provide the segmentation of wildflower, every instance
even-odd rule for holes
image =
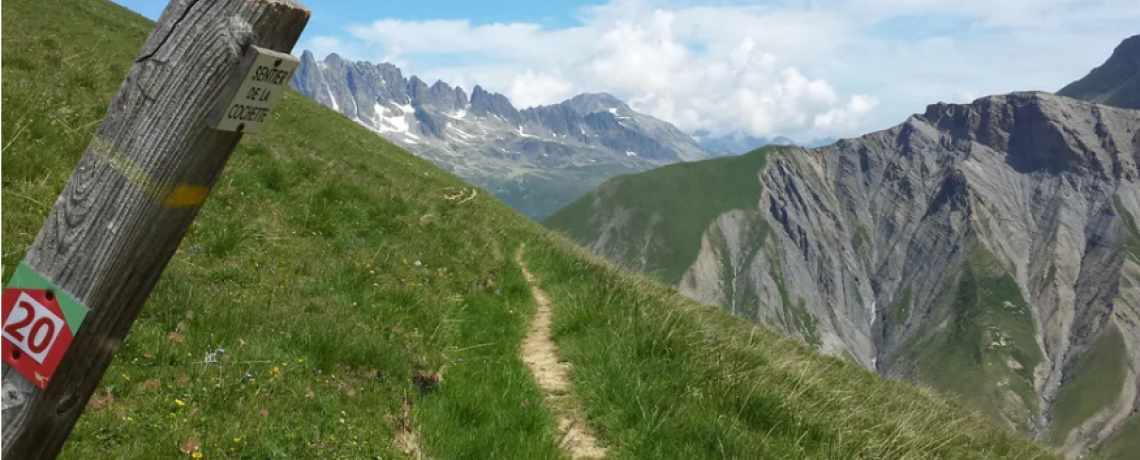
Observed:
[[[199,451],[194,451],[191,455],[192,458],[199,459],[203,457],[203,454]]]
[[[184,402],[179,399],[174,399],[174,403],[180,408],[184,406]]]
[[[508,310],[508,314],[511,315],[513,315],[513,310]]]
[[[131,380],[129,376],[125,374],[122,374],[121,376],[124,381],[130,382]]]
[[[274,376],[278,376],[280,373],[281,372],[279,367],[278,366],[274,366],[272,369],[272,372]]]
[[[234,438],[233,441],[235,443],[239,443],[241,442],[241,438]]]
[[[303,358],[299,358],[297,362],[300,364],[303,364],[305,361],[305,359]]]

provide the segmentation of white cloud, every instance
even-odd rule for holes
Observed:
[[[1139,31],[1140,2],[1132,0],[771,0],[761,5],[722,0],[636,0],[617,0],[580,10],[578,26],[556,29],[531,23],[473,24],[464,20],[406,21],[386,18],[368,24],[346,25],[345,37],[318,37],[302,45],[317,50],[336,50],[347,57],[391,61],[429,81],[439,78],[469,89],[474,83],[507,94],[518,107],[557,102],[580,92],[610,92],[641,110],[673,123],[685,130],[740,131],[759,136],[787,135],[801,140],[830,135],[850,136],[896,124],[933,102],[967,102],[982,95],[1021,90],[1055,90],[1101,63],[1120,40]],[[912,26],[930,20],[943,27]]]
[[[538,73],[528,69],[521,74],[515,76],[507,90],[506,94],[513,104],[519,107],[525,107],[545,104],[549,102],[568,99],[574,95],[574,85],[555,74]]]
[[[858,127],[862,117],[876,106],[878,102],[875,98],[861,95],[857,95],[852,97],[848,104],[842,107],[832,109],[824,113],[817,114],[814,119],[814,124],[823,129],[837,129],[844,130]]]

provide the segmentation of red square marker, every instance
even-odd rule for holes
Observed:
[[[73,334],[66,320],[58,300],[52,291],[40,289],[6,288],[2,295],[2,326],[0,330],[2,337],[0,349],[4,361],[23,375],[39,388],[45,389],[73,339]]]

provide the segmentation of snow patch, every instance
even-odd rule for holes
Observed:
[[[387,109],[377,102],[374,105],[374,128],[382,133],[391,132],[403,134],[413,139],[419,139],[416,135],[410,132],[411,127],[406,118],[406,111],[401,114],[394,114],[391,116],[387,116]],[[397,106],[402,110],[406,107],[401,106]]]
[[[464,139],[471,139],[477,137],[473,135],[468,133],[467,133],[452,125],[448,123],[447,129],[451,131],[458,136]]]
[[[631,151],[627,151],[626,154],[627,156],[632,157],[636,157],[639,155],[635,152]]]
[[[873,329],[875,324],[876,316],[876,302],[873,300],[870,307],[870,312],[871,316],[870,323],[870,329],[873,333]],[[872,355],[871,364],[872,369],[877,371],[877,357]]]
[[[339,106],[332,91],[327,82],[325,84],[327,92],[331,102],[333,110],[339,112],[340,110]]]
[[[606,110],[615,115],[617,115],[618,108],[607,108]]]
[[[524,133],[521,125],[517,126],[517,131],[520,136],[525,137],[535,138],[539,138],[539,136],[531,135]]]
[[[446,116],[455,119],[459,120],[463,120],[467,112],[463,109],[459,109],[455,114],[443,113]]]

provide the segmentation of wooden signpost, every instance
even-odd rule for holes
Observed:
[[[299,62],[290,53],[308,22],[310,12],[294,0],[173,0],[165,9],[21,265],[4,288],[1,336],[3,360],[2,403],[2,459],[13,460],[55,458],[191,223],[243,134],[261,132]]]

